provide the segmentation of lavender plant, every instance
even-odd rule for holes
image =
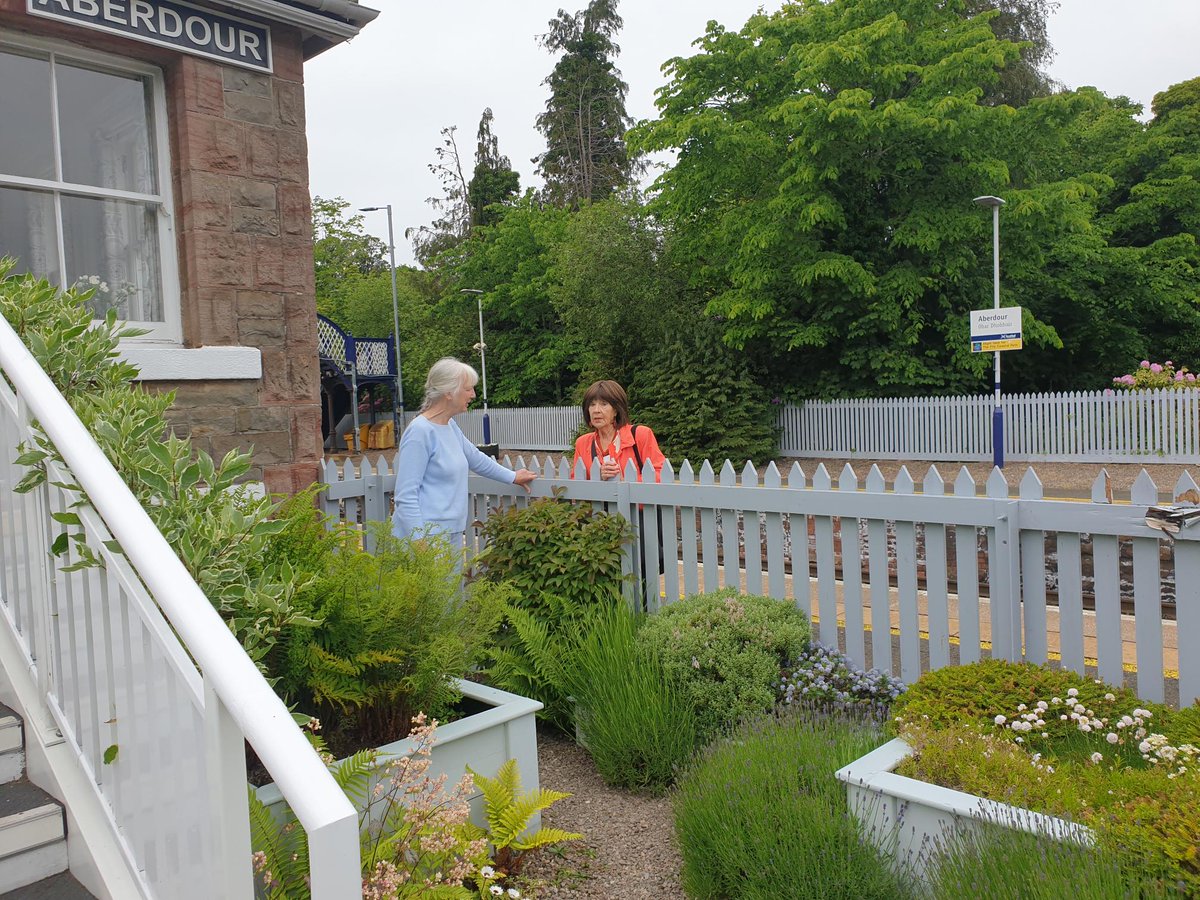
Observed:
[[[778,703],[788,707],[794,704],[844,706],[890,705],[907,688],[903,682],[875,668],[865,671],[856,667],[850,659],[836,648],[812,641],[778,680]]]

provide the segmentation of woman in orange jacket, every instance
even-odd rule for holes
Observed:
[[[590,478],[593,460],[600,459],[600,479],[607,480],[623,478],[628,462],[633,462],[637,472],[637,480],[641,482],[644,463],[649,462],[654,469],[656,482],[661,480],[661,468],[665,460],[652,429],[643,425],[630,425],[627,394],[616,381],[602,380],[594,383],[585,392],[582,405],[584,419],[591,429],[576,440],[574,460],[584,462],[584,478]],[[575,478],[575,471],[572,467],[571,478]]]

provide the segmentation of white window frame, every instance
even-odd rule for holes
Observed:
[[[157,194],[146,194],[59,181],[0,174],[0,187],[30,188],[55,195],[60,285],[70,286],[65,271],[60,195],[67,194],[103,199],[131,200],[157,207],[160,279],[164,322],[129,321],[128,325],[147,330],[147,335],[125,340],[131,345],[141,342],[179,345],[182,340],[181,294],[177,253],[172,173],[165,80],[162,69],[147,63],[96,51],[65,41],[43,38],[0,29],[0,49],[49,54],[52,71],[60,57],[65,62],[76,62],[118,74],[145,77],[150,85],[152,155],[156,166]],[[61,172],[57,79],[52,81],[52,119],[57,172]]]

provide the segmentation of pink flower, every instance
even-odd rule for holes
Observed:
[[[1169,368],[1173,366],[1173,362],[1169,360],[1167,360],[1164,364],[1164,366]]]
[[[1114,395],[1115,392],[1110,388],[1111,389],[1105,389],[1104,391],[1104,395],[1109,396]],[[1119,379],[1114,379],[1115,382]]]
[[[1184,379],[1184,373],[1180,372],[1175,373],[1174,381],[1178,382],[1182,382]]]
[[[1159,363],[1155,363],[1150,366],[1150,371],[1156,374],[1163,372],[1163,368]]]
[[[1126,374],[1121,379],[1125,384],[1130,385],[1135,385],[1135,377],[1130,374]]]
[[[1191,373],[1187,373],[1184,379],[1188,382],[1196,382],[1196,376]]]
[[[1140,367],[1143,368],[1150,368],[1150,362],[1147,360],[1142,360],[1140,363]]]

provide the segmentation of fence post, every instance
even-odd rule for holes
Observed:
[[[631,609],[638,613],[642,610],[638,581],[640,570],[639,564],[640,556],[639,552],[641,536],[639,532],[636,506],[631,499],[630,481],[637,482],[634,473],[634,465],[631,460],[627,466],[624,478],[616,482],[617,496],[614,505],[614,511],[626,520],[632,531],[632,540],[622,549],[622,592]]]
[[[385,491],[385,482],[387,475],[387,465],[381,456],[378,464],[382,474],[377,474],[368,459],[364,457],[361,470],[361,476],[363,481],[365,505],[363,522],[364,526],[363,545],[367,552],[374,553],[376,542],[371,523],[384,522],[387,518]]]
[[[987,483],[987,495],[995,501],[993,505],[994,524],[990,527],[988,536],[989,554],[988,570],[989,576],[992,657],[1018,661],[1022,658],[1022,645],[1020,591],[1019,516],[1020,501],[1008,499],[1008,485],[998,467],[993,469]]]

